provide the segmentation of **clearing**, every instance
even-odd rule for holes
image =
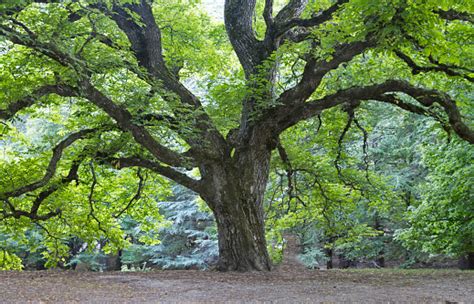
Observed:
[[[382,302],[451,303],[461,302],[470,303],[474,301],[474,271],[442,270],[407,270],[385,269],[343,270],[303,270],[299,268],[293,269],[286,267],[270,273],[221,273],[209,271],[188,270],[184,271],[116,272],[96,273],[92,272],[48,271],[0,272],[0,303],[75,303],[79,302],[96,303],[149,303],[252,302],[297,303],[330,302],[349,302],[378,303]]]

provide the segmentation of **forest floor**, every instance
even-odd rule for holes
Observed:
[[[269,273],[223,273],[193,270],[180,271],[122,272],[104,272],[44,271],[0,272],[0,303],[159,303],[249,303],[262,302],[281,303],[348,302],[371,303],[398,303],[402,302],[419,303],[474,303],[474,271],[442,270],[398,270],[394,269],[310,270],[281,268]]]

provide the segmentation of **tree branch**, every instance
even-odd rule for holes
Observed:
[[[290,0],[278,13],[275,18],[275,23],[278,28],[283,27],[287,24],[295,20],[299,17],[306,7],[308,0]]]
[[[272,28],[274,20],[273,19],[273,0],[265,0],[265,4],[263,13],[263,17],[265,21],[267,28],[267,32]]]
[[[402,60],[412,69],[412,73],[415,75],[421,72],[442,72],[450,76],[457,76],[462,77],[471,82],[474,82],[474,78],[467,75],[464,75],[455,71],[451,70],[448,66],[439,64],[436,66],[420,66],[415,63],[409,56],[398,50],[394,50],[395,54]]]
[[[281,94],[279,98],[279,103],[287,105],[291,104],[292,105],[304,102],[314,91],[318,87],[324,76],[330,71],[337,68],[342,63],[350,61],[356,56],[362,53],[370,47],[374,45],[371,41],[360,41],[347,44],[343,44],[338,46],[332,56],[334,58],[329,61],[323,60],[317,61],[313,58],[309,59],[305,67],[301,81],[297,85]]]
[[[175,109],[175,115],[180,119],[190,115],[195,115],[199,119],[193,120],[193,126],[200,131],[204,138],[209,140],[214,146],[218,147],[223,145],[225,141],[214,125],[212,120],[204,110],[200,100],[178,80],[178,76],[167,67],[163,54],[161,38],[161,31],[155,20],[150,3],[145,0],[141,0],[140,3],[127,4],[122,6],[114,4],[110,13],[104,5],[97,7],[103,12],[110,17],[127,36],[131,44],[134,53],[140,65],[145,68],[152,77],[160,80],[165,89],[175,94],[184,105],[192,107],[196,112],[190,114],[186,111],[179,111],[179,109]],[[197,147],[202,145],[202,140],[197,141],[189,137],[184,139],[192,146]],[[137,24],[131,15],[126,9],[130,10],[138,15],[142,24]],[[164,100],[173,101],[174,98],[168,94],[163,94]]]
[[[22,210],[15,209],[15,207],[10,203],[8,199],[2,199],[7,205],[10,210],[10,212],[8,212],[4,209],[2,212],[2,216],[1,220],[11,217],[18,219],[22,217],[26,217],[34,221],[44,221],[56,216],[58,216],[61,212],[60,208],[55,210],[56,211],[51,211],[47,213],[42,215],[38,215],[37,213],[34,213]]]
[[[4,210],[3,215],[3,219],[10,217],[18,218],[22,217],[27,217],[34,221],[44,221],[61,214],[61,209],[57,208],[56,210],[48,212],[47,214],[40,215],[38,214],[41,204],[49,197],[63,186],[68,184],[75,180],[78,184],[78,170],[80,165],[83,160],[84,156],[82,155],[73,161],[67,176],[63,177],[60,182],[51,185],[46,189],[40,192],[33,201],[30,210],[31,211],[17,210],[9,200],[10,196],[11,197],[19,196],[25,193],[31,191],[27,190],[26,192],[20,191],[16,193],[10,193],[11,195],[6,196],[0,195],[0,199],[4,201],[10,209],[10,214]],[[32,191],[36,189],[31,190]]]
[[[141,198],[142,192],[144,187],[145,179],[141,173],[141,168],[137,168],[137,176],[139,180],[137,186],[137,190],[135,194],[129,201],[127,205],[123,208],[113,217],[118,218],[129,209],[130,209],[134,202],[139,200]]]
[[[130,112],[116,104],[92,85],[87,77],[82,76],[78,83],[80,87],[76,89],[78,97],[84,97],[106,112],[111,117],[116,121],[120,128],[131,132],[137,142],[147,149],[158,159],[170,165],[177,166],[190,166],[189,160],[185,160],[182,156],[157,142],[145,128],[134,123]],[[54,44],[42,44],[34,40],[29,39],[23,35],[19,34],[15,34],[15,42],[29,47],[39,51],[53,59],[59,61],[67,66],[72,66],[76,69],[86,69],[72,57],[58,49]],[[64,85],[63,89],[72,94],[73,89]],[[0,25],[0,35],[2,28]]]
[[[352,186],[353,188],[353,183],[347,181],[347,180],[344,175],[343,175],[341,166],[339,163],[342,158],[343,142],[345,137],[347,133],[351,127],[354,120],[354,109],[351,109],[351,111],[347,111],[348,113],[348,119],[339,137],[338,141],[336,157],[334,161],[334,165],[337,171],[338,175],[338,176],[341,180],[346,186]]]
[[[63,140],[57,145],[53,149],[53,154],[51,158],[45,174],[40,180],[11,191],[0,193],[0,199],[4,199],[10,197],[17,197],[21,195],[35,190],[46,185],[49,181],[54,175],[57,169],[57,165],[61,158],[64,150],[78,140],[83,139],[88,135],[94,133],[98,131],[98,129],[85,129],[71,134]]]
[[[267,58],[267,52],[261,43],[255,36],[253,28],[253,17],[255,9],[256,0],[226,0],[225,3],[224,17],[226,30],[231,43],[248,78],[255,72],[256,67],[262,63],[263,59]]]
[[[442,18],[449,21],[458,20],[465,21],[473,23],[474,21],[474,16],[471,14],[467,12],[461,12],[453,10],[448,10],[446,11],[442,10],[438,10],[434,12],[439,15]]]
[[[49,43],[41,42],[36,39],[31,39],[30,35],[25,35],[7,26],[0,24],[0,36],[3,36],[10,40],[13,43],[29,47],[42,54],[54,60],[60,64],[64,66],[74,66],[77,61],[72,58],[58,49],[56,45]]]
[[[94,195],[95,188],[98,182],[97,177],[93,163],[92,164],[92,160],[89,164],[89,166],[92,178],[92,182],[90,186],[90,189],[88,197],[89,209],[88,219],[91,217],[95,220],[98,226],[98,229],[104,233],[104,235],[107,235],[107,231],[102,227],[102,224],[95,214],[94,201],[93,197]]]
[[[296,27],[312,27],[317,26],[327,21],[332,19],[334,13],[339,9],[342,4],[349,2],[349,0],[338,0],[337,2],[327,9],[317,14],[311,18],[307,19],[303,19],[297,18],[301,12],[295,14],[290,18],[280,18],[282,19],[275,18],[277,24],[277,28],[275,31],[275,37],[280,37],[286,33],[290,30]],[[299,0],[297,1],[291,1],[289,5],[293,2],[295,3],[299,2],[300,6],[307,2],[303,0]],[[304,9],[305,5],[301,7]]]
[[[114,4],[110,13],[105,6],[99,6],[99,9],[111,17],[122,31],[126,34],[131,44],[132,49],[140,65],[147,69],[150,75],[161,80],[166,89],[178,95],[182,102],[196,108],[202,108],[202,105],[198,98],[179,82],[175,75],[168,69],[162,52],[161,31],[154,18],[149,2],[145,0],[141,0],[139,4],[127,4],[123,6]],[[143,24],[137,24],[125,8],[129,9],[140,16],[140,20]]]
[[[67,85],[63,84],[57,84],[53,85],[45,85],[33,91],[30,95],[26,96],[19,100],[8,105],[5,110],[0,110],[0,119],[7,120],[11,118],[18,112],[24,109],[33,105],[35,101],[43,96],[50,94],[56,94],[60,96],[67,97],[72,97],[77,95],[73,88]]]
[[[449,124],[460,137],[474,145],[474,131],[470,129],[462,120],[461,114],[455,103],[450,96],[439,91],[416,87],[405,81],[395,80],[389,80],[383,83],[364,87],[357,87],[346,89],[325,97],[321,99],[308,102],[295,106],[290,111],[290,108],[282,108],[277,112],[273,113],[273,118],[279,127],[278,133],[302,120],[307,119],[319,114],[324,110],[352,100],[377,100],[392,103],[406,110],[419,114],[430,116],[439,119],[436,115],[432,113],[427,109],[435,103],[441,105],[448,117]],[[401,103],[396,99],[391,101],[390,97],[397,92],[404,93],[412,97],[420,103],[423,107],[419,107],[408,103]]]
[[[204,111],[199,100],[178,81],[166,68],[161,52],[161,35],[158,27],[155,22],[150,5],[146,0],[142,0],[140,4],[125,5],[141,16],[146,26],[142,27],[135,23],[127,11],[120,6],[114,5],[113,8],[117,11],[109,12],[105,6],[98,5],[97,8],[106,13],[110,13],[119,26],[128,35],[138,59],[147,69],[151,75],[160,78],[167,89],[177,94],[182,102],[193,107],[197,111],[192,113],[176,110],[175,114],[181,119],[194,115],[199,119],[191,119],[193,126],[200,130],[203,137],[209,141],[211,146],[216,148],[217,153],[223,153],[217,149],[225,146],[225,140],[215,127],[210,118]],[[143,144],[156,158],[160,150],[163,155],[157,159],[171,165],[176,166],[185,163],[183,158],[176,153],[157,143],[142,126],[131,123],[131,114],[125,109],[119,107],[109,100],[107,110],[104,106],[105,99],[93,100],[90,96],[103,97],[90,83],[89,79],[90,72],[83,62],[63,52],[55,45],[51,43],[41,43],[8,27],[0,25],[0,35],[4,35],[13,42],[29,47],[57,61],[62,65],[72,67],[80,76],[83,88],[87,93],[85,97],[103,109],[113,118],[117,121],[122,128],[126,127],[126,130],[131,131],[138,143]],[[192,146],[202,146],[202,140],[197,140],[188,136],[185,140]],[[190,166],[189,160],[187,160],[186,168]],[[167,98],[173,100],[171,96],[165,94]],[[145,55],[140,55],[139,48]],[[125,121],[119,118],[126,118]],[[78,94],[83,95],[83,91]],[[110,111],[112,109],[117,111]]]
[[[173,167],[164,166],[156,162],[150,161],[146,159],[142,158],[138,156],[133,156],[129,157],[117,158],[110,157],[106,157],[105,160],[109,162],[114,168],[119,169],[130,167],[140,167],[148,169],[166,177],[194,191],[198,193],[201,191],[201,184],[199,180],[196,180],[172,168]]]
[[[134,123],[132,114],[127,110],[116,104],[109,98],[94,87],[88,80],[84,80],[81,84],[80,92],[82,96],[86,98],[103,110],[111,117],[115,120],[120,128],[126,131],[130,131],[136,142],[143,146],[149,151],[159,160],[172,166],[188,167],[193,165],[192,164],[191,160],[168,148],[158,143],[148,131],[144,127]]]

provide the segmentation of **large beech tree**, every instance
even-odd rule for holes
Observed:
[[[472,3],[468,1],[366,0],[285,1],[225,0],[224,28],[199,15],[195,4],[182,1],[140,0],[34,1],[6,1],[0,7],[1,67],[0,118],[5,127],[4,138],[11,138],[18,120],[49,119],[54,116],[55,132],[41,145],[22,150],[23,159],[11,158],[1,168],[0,210],[5,224],[26,220],[41,223],[50,221],[67,222],[68,213],[81,214],[105,233],[116,226],[106,224],[121,216],[143,198],[145,174],[163,176],[198,193],[213,212],[217,223],[220,256],[219,267],[223,270],[270,270],[271,264],[266,246],[264,219],[264,197],[273,152],[286,155],[280,136],[302,121],[311,120],[332,107],[347,113],[347,124],[340,141],[355,119],[358,108],[367,101],[376,101],[432,118],[448,131],[474,144],[474,133],[462,113],[472,107],[469,100],[473,80]],[[107,184],[123,172],[136,173],[137,187],[114,196],[106,188],[120,188],[120,182]],[[102,196],[109,198],[108,209],[101,204]],[[35,161],[34,155],[43,155],[42,161]],[[100,210],[109,210],[109,216],[99,214]],[[69,225],[77,228],[81,221]]]

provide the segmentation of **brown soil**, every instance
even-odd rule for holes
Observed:
[[[394,302],[431,303],[450,303],[455,302],[474,303],[474,271],[438,270],[320,270],[310,271],[298,269],[292,270],[287,268],[268,273],[220,273],[208,271],[159,271],[136,273],[113,272],[103,273],[60,271],[10,272],[0,272],[0,303],[76,303],[80,302],[95,303],[187,303],[254,302],[295,303],[335,302],[384,303]]]

